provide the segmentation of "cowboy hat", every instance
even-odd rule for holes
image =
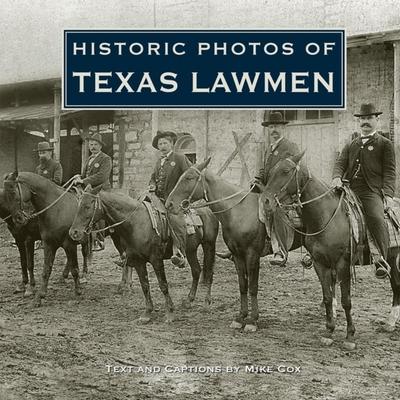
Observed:
[[[374,115],[378,116],[379,115],[383,113],[379,111],[376,111],[375,105],[371,103],[367,103],[365,104],[361,104],[359,112],[354,114],[355,117],[365,116]]]
[[[157,133],[155,137],[153,138],[152,142],[152,146],[157,149],[158,149],[158,140],[162,138],[169,138],[171,139],[173,144],[175,144],[177,137],[175,133],[174,132],[166,131],[157,131]]]
[[[282,124],[284,125],[289,123],[289,121],[284,120],[284,119],[281,113],[279,112],[270,112],[268,118],[270,119],[264,120],[261,124],[261,125],[266,126],[268,126],[272,124]]]
[[[101,134],[97,133],[94,134],[86,138],[87,141],[94,140],[92,141],[97,141],[99,143],[103,146],[105,145],[103,141],[102,142],[102,138]]]
[[[50,144],[50,143],[45,141],[43,142],[38,142],[37,147],[38,148],[33,150],[34,152],[47,151],[53,151],[54,149]]]

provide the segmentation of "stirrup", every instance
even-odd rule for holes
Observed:
[[[287,259],[287,257],[286,257],[280,253],[276,253],[275,252],[274,257],[270,262],[271,265],[284,266],[285,266]],[[280,256],[282,258],[279,260],[275,259],[276,256]]]
[[[391,278],[390,277],[391,268],[390,266],[385,259],[381,258],[382,259],[377,260],[374,264],[376,268],[375,275],[377,279],[384,279],[387,277]]]
[[[309,253],[306,253],[301,260],[301,264],[304,269],[311,269],[313,266],[313,262],[312,258]]]

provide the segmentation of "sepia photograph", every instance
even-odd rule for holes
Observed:
[[[0,400],[172,400],[203,399],[396,400],[400,398],[400,166],[400,2],[396,0],[232,0],[227,3],[215,0],[0,0]]]

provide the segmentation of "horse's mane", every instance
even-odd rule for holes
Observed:
[[[32,172],[19,172],[18,175],[18,181],[22,182],[27,184],[28,186],[33,185],[34,180],[38,181],[39,185],[43,187],[50,188],[59,192],[64,191],[64,188],[61,187],[49,179]]]
[[[100,195],[103,202],[106,201],[109,206],[113,203],[112,205],[115,206],[116,209],[120,210],[123,208],[130,208],[135,207],[137,206],[139,201],[128,196],[124,194],[120,193],[105,191],[100,191]]]

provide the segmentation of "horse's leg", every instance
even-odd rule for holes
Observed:
[[[25,288],[28,282],[27,260],[25,243],[23,241],[16,239],[16,242],[20,257],[20,264],[21,268],[22,280],[21,282],[17,284],[16,288],[14,289],[14,293],[21,293],[25,292]]]
[[[186,253],[188,262],[191,268],[192,278],[192,285],[187,298],[183,303],[183,307],[190,308],[192,304],[195,299],[199,281],[201,271],[201,267],[198,261],[197,254],[197,248],[195,249],[187,249]]]
[[[249,249],[246,258],[246,263],[247,273],[249,284],[249,289],[251,309],[250,316],[246,321],[245,332],[255,332],[257,329],[257,323],[259,316],[258,301],[257,297],[258,293],[259,271],[260,262],[259,260],[259,256],[254,249]]]
[[[134,259],[132,262],[138,275],[141,287],[145,298],[146,304],[146,309],[144,315],[139,318],[139,323],[146,323],[150,322],[151,318],[151,314],[153,310],[153,303],[151,297],[147,271],[146,264],[147,263],[143,261]]]
[[[322,339],[322,342],[327,345],[329,345],[333,343],[332,337],[335,327],[335,322],[333,317],[332,302],[332,273],[331,269],[315,261],[314,264],[316,270],[318,270],[318,274],[320,277],[323,295],[323,301],[325,306],[326,318],[326,331]]]
[[[34,271],[34,246],[35,242],[33,239],[29,239],[25,241],[25,247],[27,264],[29,275],[29,286],[27,286],[24,295],[24,297],[28,297],[33,295],[34,293],[35,284]]]
[[[347,325],[347,332],[346,339],[344,343],[345,349],[349,350],[353,350],[355,347],[355,343],[354,339],[355,329],[351,313],[352,304],[351,303],[351,281],[349,260],[346,260],[343,256],[337,265],[337,270],[341,288],[341,303],[343,308],[345,312]]]
[[[128,266],[126,261],[122,268],[121,279],[121,281],[118,286],[118,292],[119,294],[123,294],[126,286],[127,278]]]
[[[49,278],[51,274],[53,264],[57,248],[53,245],[50,244],[46,241],[43,242],[44,246],[44,259],[42,271],[42,276],[40,289],[36,293],[34,301],[34,305],[39,307],[41,304],[41,299],[45,297],[47,293],[48,284]]]
[[[83,258],[83,268],[80,282],[83,283],[87,283],[88,272],[88,268],[92,263],[92,259],[93,255],[91,250],[91,246],[90,239],[89,239],[81,245],[81,250]]]
[[[234,255],[234,261],[238,276],[240,293],[241,305],[240,313],[235,317],[230,326],[232,328],[237,329],[241,329],[245,323],[245,319],[248,314],[248,283],[247,278],[245,261],[243,257]]]
[[[206,242],[202,245],[204,257],[203,260],[203,275],[204,283],[206,286],[207,290],[205,299],[205,303],[210,306],[211,302],[211,291],[213,280],[214,273],[215,255],[215,240],[210,242]]]
[[[159,259],[151,260],[159,285],[160,289],[163,294],[165,299],[166,313],[166,322],[172,322],[174,319],[174,306],[168,290],[168,284],[165,273],[164,264],[162,258],[157,258]]]
[[[65,245],[64,249],[65,249],[70,267],[71,274],[74,280],[75,290],[75,295],[79,297],[82,293],[81,284],[80,286],[79,270],[77,252],[77,245],[73,243],[69,242]]]
[[[396,258],[397,254],[389,256],[388,261],[391,267],[391,272],[390,281],[393,295],[392,300],[392,308],[389,316],[384,328],[388,332],[393,332],[396,326],[396,322],[399,320],[400,314],[400,274],[397,267],[396,262]]]

